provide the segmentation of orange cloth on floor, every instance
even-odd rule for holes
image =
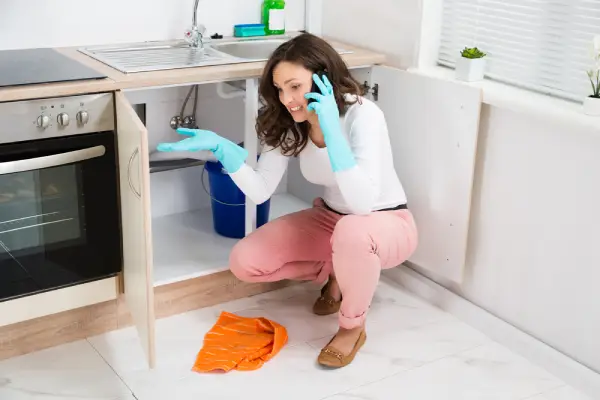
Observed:
[[[281,325],[262,317],[256,318],[241,317],[227,312],[222,312],[216,323],[205,336],[203,347],[199,352],[192,370],[198,372],[208,372],[216,370],[222,370],[226,372],[234,369],[246,371],[259,369],[264,363],[272,358],[281,350],[288,340],[287,330]]]

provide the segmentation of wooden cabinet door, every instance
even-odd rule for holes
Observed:
[[[409,262],[456,282],[462,282],[467,250],[472,192],[482,95],[480,89],[463,83],[429,77],[385,66],[376,66],[372,70],[370,87],[378,85],[377,96],[372,97],[385,114],[393,152],[395,168],[407,193],[408,205],[415,217],[419,232],[419,246]]]
[[[119,161],[122,229],[124,266],[124,284],[125,300],[139,334],[143,349],[147,357],[150,368],[155,367],[155,325],[151,223],[148,146],[147,131],[123,93],[117,90],[115,96]]]

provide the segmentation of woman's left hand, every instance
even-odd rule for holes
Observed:
[[[310,92],[305,94],[305,98],[316,100],[307,106],[307,110],[315,112],[317,115],[319,120],[319,124],[326,140],[333,135],[336,135],[340,133],[339,110],[334,94],[333,86],[325,75],[323,75],[323,81],[317,74],[313,74],[313,79],[315,83],[320,90],[322,94]]]

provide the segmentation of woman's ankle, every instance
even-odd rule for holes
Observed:
[[[329,286],[327,290],[327,294],[335,300],[340,301],[342,297],[342,294],[338,283],[334,276],[330,276],[328,284],[329,284]]]
[[[365,326],[364,324],[360,324],[362,325],[351,328],[345,328],[341,326],[338,327],[338,333],[342,332],[343,333],[349,333],[349,334],[353,333],[357,333],[362,331],[365,330]]]

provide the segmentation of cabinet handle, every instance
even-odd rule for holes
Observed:
[[[87,160],[94,158],[103,156],[106,150],[104,146],[100,145],[94,147],[68,152],[61,153],[47,156],[21,160],[0,163],[0,175],[16,173],[47,168],[70,164]]]
[[[132,191],[136,196],[139,199],[141,199],[141,193],[134,186],[131,179],[131,167],[134,159],[139,153],[139,148],[136,147],[129,160],[127,172],[129,186]]]

